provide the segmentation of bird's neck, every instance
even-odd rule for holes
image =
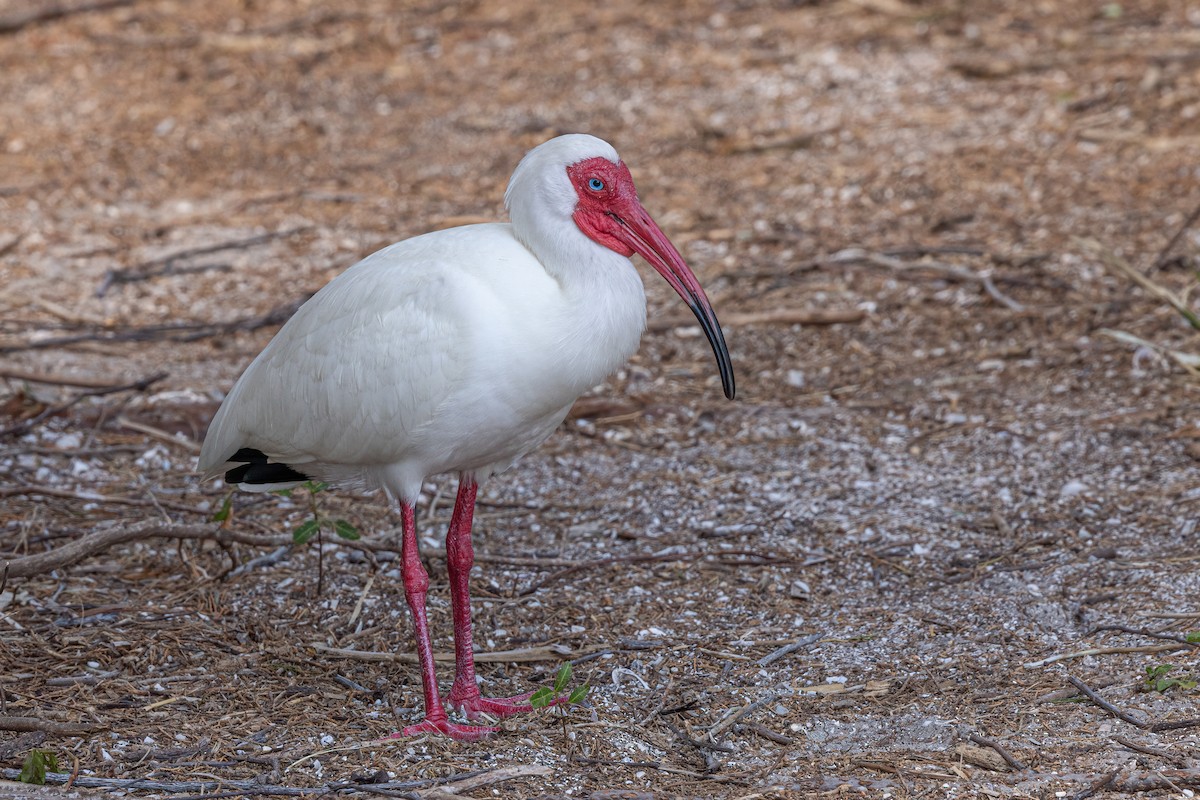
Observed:
[[[579,376],[585,384],[583,391],[601,381],[619,367],[636,351],[646,320],[645,294],[641,277],[629,259],[587,238],[571,222],[552,234],[545,232],[534,241],[523,241],[559,286],[564,301],[561,305],[562,318],[555,327],[561,332],[557,347],[563,357],[571,359],[576,368],[589,365]]]

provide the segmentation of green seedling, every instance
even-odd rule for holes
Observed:
[[[53,752],[35,748],[30,751],[23,763],[19,776],[19,780],[24,783],[44,785],[47,772],[58,772],[58,762],[57,757]]]
[[[556,675],[553,687],[541,687],[530,696],[530,705],[536,709],[544,708],[553,705],[555,709],[564,712],[571,706],[581,703],[586,697],[590,689],[589,685],[585,683],[572,689],[565,700],[555,703],[556,699],[561,698],[573,676],[573,669],[570,662],[565,662]]]
[[[332,530],[339,538],[350,541],[358,541],[361,537],[356,527],[345,519],[330,519],[323,514],[320,508],[317,496],[330,486],[324,482],[310,480],[297,487],[308,491],[308,503],[311,516],[295,528],[292,533],[293,543],[298,546],[305,544],[316,537],[318,545],[318,579],[316,594],[321,594],[323,583],[323,551],[321,547],[323,530],[327,529]],[[291,498],[295,489],[276,490],[277,495]]]
[[[567,691],[573,675],[573,669],[570,662],[564,662],[556,674],[553,685],[539,688],[530,697],[530,705],[536,709],[551,708],[550,713],[558,718],[562,725],[564,739],[567,739],[566,721],[571,707],[580,704],[586,699],[590,686],[585,683]]]
[[[1171,664],[1160,664],[1155,666],[1145,668],[1146,676],[1143,685],[1144,690],[1164,693],[1172,689],[1190,690],[1195,688],[1198,684],[1196,680],[1188,677],[1180,678],[1166,676],[1175,667]]]
[[[221,507],[211,516],[210,521],[224,523],[230,519],[232,511],[232,492],[224,497]]]

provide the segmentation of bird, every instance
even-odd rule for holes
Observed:
[[[631,257],[641,255],[687,303],[711,345],[726,398],[735,399],[734,369],[718,318],[694,272],[641,204],[629,169],[608,142],[587,134],[566,134],[547,140],[523,155],[503,195],[510,222],[469,224],[419,235],[382,248],[340,273],[299,308],[235,382],[210,423],[198,460],[198,472],[250,491],[280,490],[312,480],[360,490],[382,490],[399,509],[401,525],[401,575],[422,677],[424,718],[391,736],[435,734],[476,742],[499,730],[491,725],[457,723],[448,716],[446,702],[473,723],[485,714],[495,719],[530,710],[529,694],[503,698],[483,697],[475,673],[469,582],[474,556],[471,531],[478,486],[548,439],[581,394],[604,381],[635,353],[646,324],[645,288]],[[439,691],[426,609],[429,579],[418,550],[414,509],[426,479],[443,473],[458,474],[458,489],[445,543],[455,647],[455,677],[444,701]]]

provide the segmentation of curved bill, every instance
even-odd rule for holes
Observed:
[[[736,390],[732,363],[722,330],[712,306],[698,280],[677,250],[641,205],[634,201],[625,215],[609,213],[618,225],[617,236],[654,267],[685,301],[696,317],[715,354],[725,396],[734,400]]]

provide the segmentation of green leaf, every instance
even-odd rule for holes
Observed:
[[[211,521],[216,522],[223,522],[229,519],[231,513],[232,501],[232,494],[225,497],[221,506],[211,517]]]
[[[356,541],[362,538],[355,526],[343,519],[339,519],[334,522],[334,531],[339,537],[346,540]]]
[[[557,674],[555,679],[553,691],[555,695],[562,693],[570,681],[572,676],[572,666],[570,662],[564,662]]]
[[[1186,634],[1185,637],[1186,641],[1190,643],[1200,643],[1200,631],[1194,631]]]
[[[280,489],[278,490],[273,490],[271,493],[281,497],[290,498],[292,495],[293,489]]]
[[[316,518],[307,520],[296,528],[293,533],[293,540],[295,544],[303,544],[309,541],[319,530],[320,525]]]
[[[588,684],[584,684],[572,690],[567,700],[568,705],[574,705],[582,702],[588,694],[590,687]]]
[[[1154,666],[1148,666],[1144,668],[1147,674],[1147,683],[1162,677],[1172,669],[1173,665],[1164,663]]]
[[[27,756],[23,763],[19,778],[21,782],[40,785],[44,785],[47,771],[55,772],[59,769],[56,755],[49,751],[34,748]]]
[[[554,691],[548,687],[542,687],[534,692],[530,698],[530,705],[536,709],[544,708],[550,704],[554,698]]]
[[[329,484],[325,482],[310,480],[302,485],[312,494],[316,494],[328,488]]]

